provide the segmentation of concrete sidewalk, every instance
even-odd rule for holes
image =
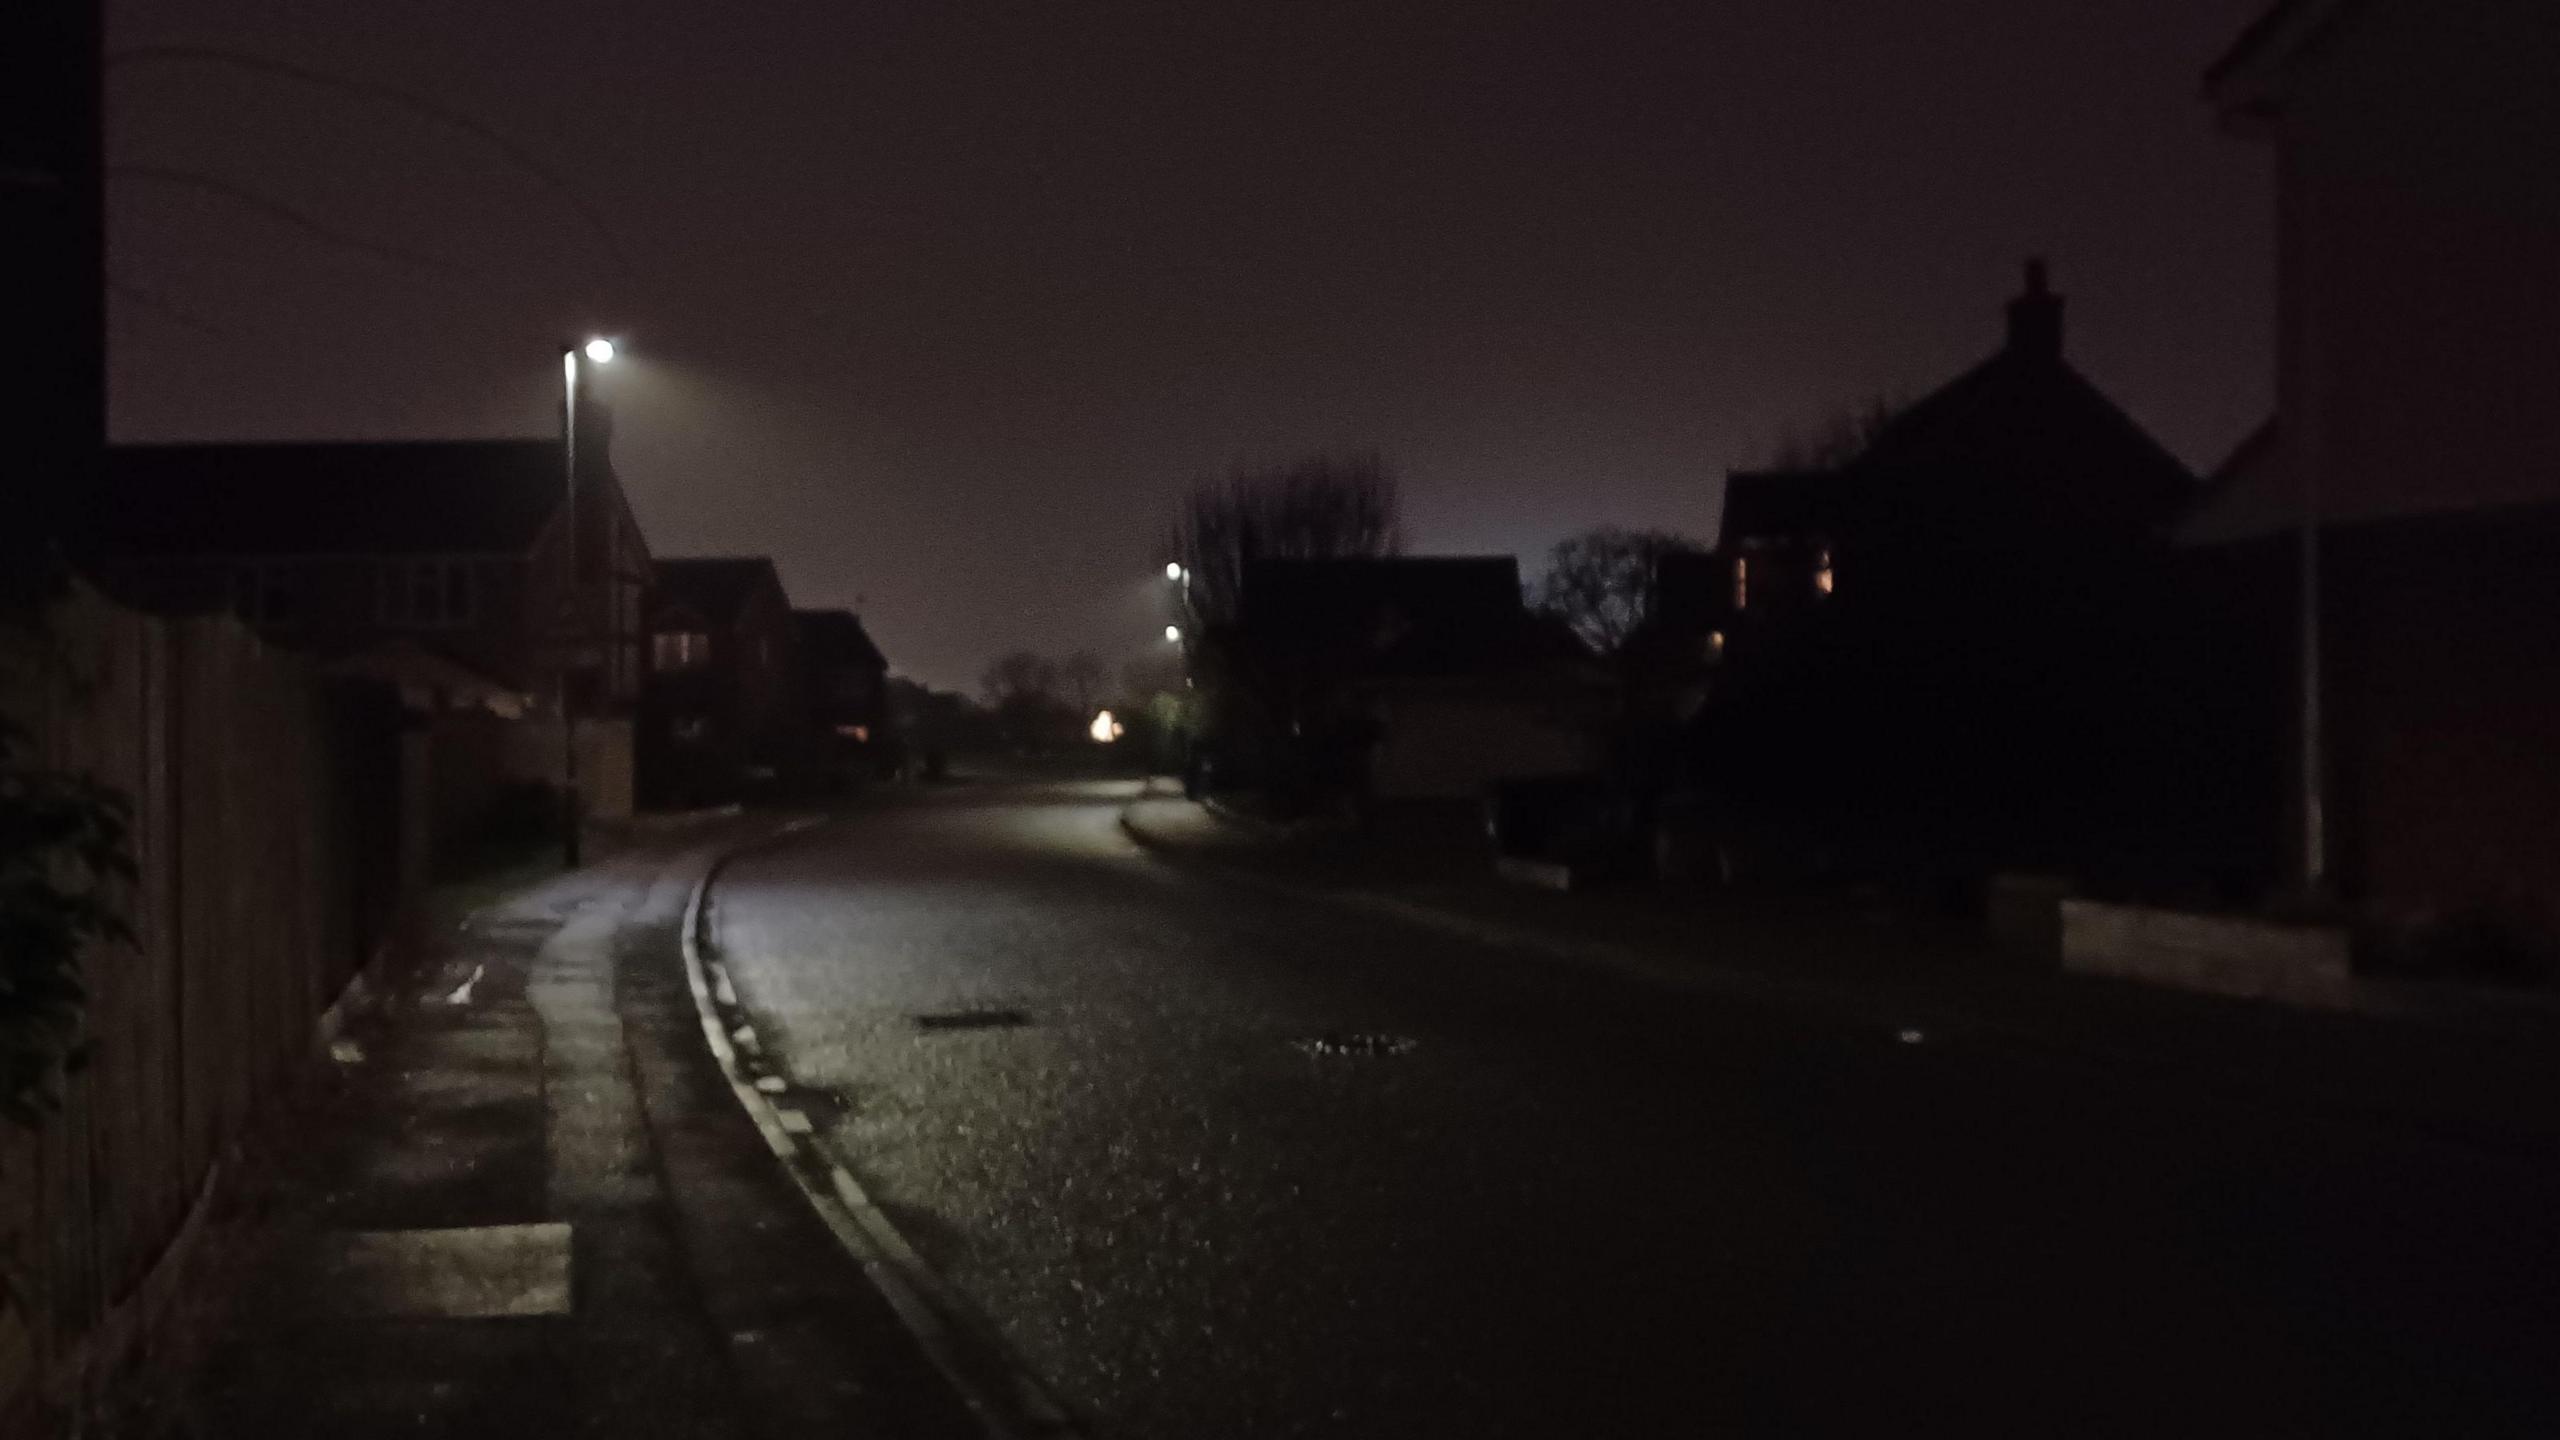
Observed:
[[[1351,837],[1289,835],[1225,819],[1193,801],[1151,793],[1123,810],[1123,828],[1164,858],[1499,946],[1532,950],[1653,983],[1812,1013],[1930,1043],[1949,1041],[2019,1047],[2051,1063],[2103,1069],[2203,1103],[2264,1105],[2422,1132],[2470,1146],[2541,1153],[2560,1146],[2560,1030],[2544,1008],[2442,1005],[2398,1019],[2302,1011],[2074,974],[1999,952],[1970,928],[1855,893],[1725,898],[1673,894],[1636,887],[1561,894],[1501,883],[1486,864],[1384,853]]]
[[[770,828],[739,817],[689,835],[645,838],[610,860],[517,893],[443,937],[418,979],[351,1024],[333,1048],[336,1074],[232,1209],[216,1307],[200,1317],[200,1363],[158,1433],[212,1436],[784,1436],[855,1433],[952,1437],[979,1432],[893,1313],[783,1175],[707,1053],[676,948],[683,906],[721,852]]]

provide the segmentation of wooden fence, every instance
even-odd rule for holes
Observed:
[[[101,1383],[168,1286],[168,1259],[211,1193],[221,1159],[257,1109],[312,1051],[316,1021],[393,933],[403,885],[398,854],[401,734],[396,699],[324,677],[307,658],[274,649],[232,619],[148,619],[84,592],[55,607],[49,655],[14,655],[0,698],[54,768],[91,773],[129,796],[140,881],[130,899],[135,944],[98,948],[85,961],[94,1052],[60,1112],[36,1134],[0,1125],[0,1246],[24,1294],[0,1314],[0,1432]]]

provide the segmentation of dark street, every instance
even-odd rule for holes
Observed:
[[[2162,1434],[2538,1433],[2560,1395],[2549,1361],[2560,1327],[2554,1167],[2272,1106],[2208,1105],[1973,1041],[1861,1028],[1630,981],[1184,870],[1138,851],[1116,825],[1130,785],[964,786],[855,813],[733,864],[716,888],[715,928],[743,1001],[794,1087],[834,1101],[824,1136],[925,1257],[1094,1434],[1113,1436],[1918,1433]]]
[[[1719,1436],[2560,1437],[2560,33],[2560,0],[2230,0],[1286,4],[353,5],[57,0],[0,19],[0,230],[15,241],[0,607],[0,1439],[1216,1440]]]

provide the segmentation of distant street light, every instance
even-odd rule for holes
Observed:
[[[1124,728],[1109,709],[1099,710],[1087,729],[1092,741],[1104,744],[1114,743],[1124,732]]]
[[[1175,624],[1167,624],[1164,628],[1164,638],[1169,643],[1179,643],[1182,637],[1182,632],[1180,626]]]
[[[574,869],[581,863],[580,810],[577,785],[577,766],[571,694],[571,672],[576,653],[578,607],[577,516],[576,402],[580,383],[580,356],[599,366],[614,359],[615,348],[609,339],[594,336],[583,344],[562,346],[565,393],[563,412],[564,469],[563,571],[564,579],[560,608],[561,632],[557,695],[562,733],[562,842],[565,865]]]

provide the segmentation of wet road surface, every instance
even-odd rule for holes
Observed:
[[[1096,1435],[1125,1437],[1901,1433],[2172,1434],[2552,1433],[2560,1402],[2560,1166],[2309,1116],[2206,1103],[2031,1056],[1674,992],[1172,867],[1134,848],[1115,826],[1127,786],[961,787],[842,818],[729,868],[713,916],[742,1000],[842,1158],[937,1269]]]

